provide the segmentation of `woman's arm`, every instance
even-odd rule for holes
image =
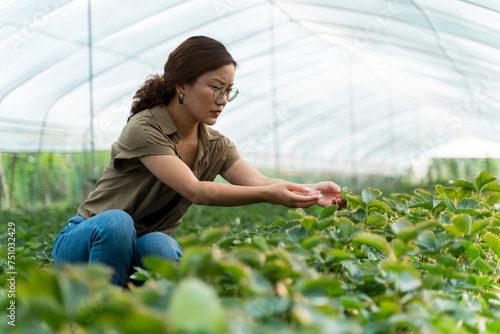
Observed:
[[[272,179],[265,176],[258,171],[252,166],[246,162],[243,158],[240,158],[236,161],[235,161],[227,171],[221,174],[223,178],[229,182],[234,185],[249,186],[262,186],[274,184],[276,183],[287,182],[287,181],[280,179]]]
[[[224,173],[222,175],[226,180],[232,184],[247,186],[269,185],[287,181],[279,179],[270,179],[263,175],[250,165],[244,159],[240,158]],[[341,209],[347,207],[347,201],[344,200],[340,192],[341,188],[333,182],[326,181],[314,184],[300,185],[309,189],[314,193],[322,193],[322,198],[318,200],[317,204],[323,207],[333,205],[337,205]]]
[[[310,192],[303,186],[288,182],[275,182],[260,184],[257,182],[252,185],[235,185],[225,184],[207,181],[199,181],[192,172],[190,168],[178,157],[171,155],[151,155],[139,158],[146,167],[150,172],[168,186],[195,204],[219,206],[235,206],[244,205],[262,202],[277,204],[292,208],[297,207],[309,207],[317,203],[321,195],[319,192]]]

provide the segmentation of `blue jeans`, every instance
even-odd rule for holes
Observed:
[[[158,232],[149,233],[137,238],[133,220],[129,214],[120,210],[108,210],[88,219],[78,215],[71,218],[57,236],[52,251],[53,258],[56,265],[66,263],[99,263],[107,265],[114,269],[112,284],[126,286],[127,277],[133,272],[133,267],[138,266],[143,267],[143,256],[152,255],[175,261],[182,255],[182,248],[173,238],[166,234]]]

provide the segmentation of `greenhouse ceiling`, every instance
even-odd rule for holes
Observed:
[[[223,42],[239,64],[234,81],[241,94],[225,110],[214,127],[232,140],[246,159],[258,167],[366,174],[399,174],[425,166],[432,157],[500,157],[500,2],[493,0],[322,0],[299,1],[287,0],[192,0],[188,1],[88,0],[11,0],[0,2],[0,152],[72,152],[86,150],[108,150],[126,121],[134,93],[149,74],[161,73],[168,55],[180,42],[193,35],[207,35]]]

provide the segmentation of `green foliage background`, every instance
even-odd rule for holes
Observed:
[[[344,188],[343,193],[350,205],[347,210],[337,211],[336,207],[289,210],[265,204],[236,208],[195,207],[189,211],[182,228],[174,235],[185,249],[180,265],[153,258],[147,258],[147,270],[138,268],[134,278],[145,284],[124,289],[109,285],[110,271],[102,266],[72,266],[55,269],[50,258],[52,239],[75,209],[52,209],[20,212],[2,211],[2,226],[11,221],[16,222],[16,271],[16,328],[8,326],[5,315],[0,323],[0,332],[27,333],[356,333],[500,333],[500,272],[498,268],[500,261],[500,185],[491,173],[483,172],[470,180],[459,179],[428,189],[418,188],[408,192],[384,193],[375,188],[365,187],[357,192]],[[0,309],[4,312],[9,304],[5,245],[2,257],[3,276],[1,280]],[[2,246],[9,235],[2,230]]]
[[[66,153],[0,153],[0,209],[7,210],[54,208],[64,208],[81,202],[93,188],[109,159],[109,151],[98,151],[92,155],[88,152]],[[367,185],[380,189],[386,193],[396,191],[410,191],[418,186],[426,189],[431,188],[438,183],[444,183],[453,178],[472,179],[483,170],[487,170],[494,175],[498,174],[499,159],[432,159],[427,175],[424,180],[418,179],[409,171],[407,175],[390,177],[377,175],[334,175],[322,173],[278,174],[272,171],[262,171],[267,175],[274,177],[282,177],[295,182],[311,183],[326,179],[332,180],[355,191],[359,191]]]

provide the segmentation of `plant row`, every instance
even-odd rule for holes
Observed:
[[[179,238],[184,254],[180,265],[155,258],[146,258],[145,268],[138,268],[128,291],[109,285],[110,270],[101,266],[75,266],[58,269],[50,267],[43,269],[28,262],[20,270],[17,299],[19,305],[19,332],[102,333],[433,333],[500,333],[499,263],[500,259],[500,216],[496,204],[499,200],[500,186],[491,174],[483,172],[473,180],[456,180],[445,186],[437,185],[433,193],[419,188],[410,194],[394,193],[386,197],[377,189],[366,187],[358,194],[343,188],[342,193],[349,203],[349,209],[338,211],[335,206],[322,209],[316,217],[301,209],[289,210],[290,219],[279,218],[271,224],[244,228],[236,221],[231,224],[192,232]],[[4,293],[1,298],[2,308],[9,302]]]

